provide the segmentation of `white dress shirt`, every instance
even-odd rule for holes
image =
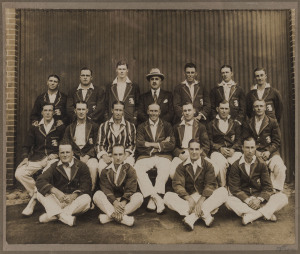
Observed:
[[[260,120],[259,121],[257,117],[255,117],[255,125],[256,133],[258,134],[260,130],[262,124],[263,118]]]
[[[150,119],[149,118],[150,127],[154,142],[155,140],[156,142],[155,137],[156,139],[156,134],[159,120],[155,121],[157,122],[155,123]]]
[[[132,83],[128,77],[126,77],[126,81],[124,82],[119,82],[117,76],[113,82],[113,84],[116,84],[117,86],[118,99],[121,101],[125,100],[124,99],[125,92],[127,83]]]
[[[196,161],[193,163],[190,158],[189,156],[187,159],[183,164],[184,166],[190,164],[193,166],[194,176],[196,173],[196,171],[198,166],[201,167],[201,157]]]
[[[229,116],[224,120],[220,118],[219,113],[216,117],[218,120],[218,126],[221,132],[225,134],[227,133],[229,125],[229,120],[230,116]]]
[[[78,90],[82,90],[83,101],[84,100],[85,100],[88,89],[90,88],[94,90],[94,87],[92,83],[90,83],[89,87],[85,88],[84,88],[80,83],[77,89]]]
[[[227,83],[224,81],[221,82],[222,87],[223,85],[225,98],[228,102],[229,100],[229,98],[231,87],[236,84],[235,83],[233,80],[231,80]]]
[[[75,128],[75,133],[74,138],[75,136],[75,142],[80,149],[81,149],[85,146],[86,142],[85,138],[86,134],[85,131],[86,133],[86,122],[85,122],[81,124],[80,125],[77,121],[76,130]]]
[[[193,125],[194,119],[190,120],[192,121],[186,122],[184,119],[180,124],[180,125],[184,125],[185,126],[183,139],[182,142],[182,148],[186,149],[188,148],[188,144],[191,139],[192,139],[192,135]]]
[[[48,92],[48,95],[50,103],[52,103],[53,104],[56,98],[57,94],[57,92],[53,94],[49,94]]]
[[[267,82],[264,88],[264,89],[258,89],[258,85],[257,84],[253,86],[252,90],[257,90],[257,94],[259,99],[261,100],[263,97],[264,92],[265,92],[265,88],[270,88],[270,84],[268,83]]]
[[[71,180],[71,167],[73,166],[74,162],[74,157],[72,160],[68,165],[67,167],[66,165],[61,162],[63,161],[59,161],[57,165],[60,166],[58,165],[63,165],[63,167],[67,176],[68,176],[68,179]]]
[[[44,118],[39,122],[39,125],[44,125],[44,128],[46,132],[46,134],[48,134],[54,123],[54,119],[52,117],[52,119],[48,125],[45,125]]]
[[[250,164],[245,161],[245,158],[243,154],[239,162],[240,165],[244,163],[245,163],[245,169],[249,177],[250,175],[250,169],[251,165],[255,162],[256,158],[256,156],[254,155]]]
[[[106,168],[111,169],[112,169],[114,173],[114,184],[117,185],[117,181],[119,177],[119,176],[123,163],[119,165],[117,169],[115,168],[114,163],[112,163]]]
[[[199,82],[196,80],[191,84],[188,83],[186,79],[184,82],[181,82],[184,84],[188,87],[191,95],[192,101],[193,103],[194,99],[194,86]]]

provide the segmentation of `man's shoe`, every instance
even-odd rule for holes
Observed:
[[[155,211],[156,209],[156,205],[152,197],[150,197],[147,207],[147,209],[152,210],[150,211]]]
[[[98,217],[101,224],[105,224],[112,221],[114,220],[107,215],[105,214],[100,214]]]
[[[22,215],[26,216],[30,216],[32,215],[37,202],[35,197],[32,197],[24,210],[22,211]]]
[[[71,215],[69,215],[65,213],[61,213],[59,216],[59,220],[65,224],[69,225],[70,226],[76,226],[76,217]]]
[[[213,218],[210,214],[209,216],[204,216],[206,217],[202,216],[203,221],[204,221],[206,226],[209,227],[211,226],[214,220],[214,216]]]
[[[135,217],[131,216],[124,215],[120,223],[125,225],[128,226],[133,226],[134,222],[134,218]]]
[[[152,197],[155,203],[156,207],[157,207],[156,212],[159,214],[163,213],[163,212],[165,208],[164,202],[162,198],[157,194]]]
[[[194,228],[194,223],[196,222],[198,218],[195,214],[196,213],[193,213],[187,216],[183,219],[183,222],[187,228],[187,229],[192,231]]]
[[[47,223],[52,221],[56,221],[58,219],[57,216],[54,216],[50,217],[46,214],[48,213],[45,213],[40,216],[39,217],[39,222],[42,223]]]
[[[273,214],[272,214],[270,219],[267,219],[265,216],[264,219],[272,222],[277,222],[277,217]]]
[[[253,222],[255,219],[255,218],[252,213],[247,213],[243,215],[242,220],[242,224],[245,225],[246,225]]]

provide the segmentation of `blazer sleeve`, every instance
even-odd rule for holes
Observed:
[[[200,192],[201,195],[207,198],[211,196],[214,191],[217,187],[217,184],[214,169],[211,163],[207,162],[203,157],[201,158],[205,160],[204,163],[205,170],[206,170],[205,175],[205,185],[203,190],[201,194]]]
[[[244,121],[246,113],[246,97],[244,92],[242,88],[240,86],[239,89],[240,87],[239,98],[239,109],[238,114],[236,118],[236,120],[237,120],[242,124]]]
[[[87,142],[89,143],[90,147],[90,148],[87,152],[86,154],[90,156],[91,158],[95,157],[95,155],[97,147],[97,142],[98,128],[99,128],[98,124],[97,124],[93,122],[92,123],[92,128],[91,133]]]
[[[199,112],[201,113],[208,119],[209,116],[211,111],[211,107],[210,96],[208,91],[205,85],[203,87],[203,109]]]
[[[30,114],[30,123],[32,124],[33,122],[38,121],[42,118],[41,112],[42,110],[40,100],[40,96],[38,96],[35,101],[34,105]]]
[[[276,89],[274,89],[275,99],[274,103],[276,119],[277,119],[278,123],[280,123],[281,118],[283,109],[283,105],[282,98],[278,90]]]
[[[175,146],[175,139],[172,126],[171,125],[171,124],[165,121],[163,122],[164,126],[164,131],[168,136],[166,137],[170,137],[170,141],[164,141],[164,140],[161,142],[159,144],[162,152],[172,152]]]
[[[147,140],[145,138],[146,133],[145,132],[145,127],[144,123],[143,123],[139,125],[137,129],[136,147],[138,154],[141,154],[150,155],[150,153],[152,150],[152,148],[150,147],[145,147],[145,143]]]
[[[183,198],[189,195],[185,188],[185,182],[184,167],[182,163],[177,166],[176,171],[174,177],[172,181],[172,186],[176,194],[177,193],[179,196],[179,197]]]
[[[91,194],[92,182],[91,177],[88,166],[86,164],[79,161],[80,173],[81,174],[80,177],[79,188],[80,194]]]
[[[137,178],[136,173],[133,167],[130,166],[127,172],[126,181],[124,188],[124,193],[122,197],[122,198],[127,200],[128,202],[130,201],[130,197],[136,192],[137,188]]]
[[[180,119],[181,119],[182,115],[181,97],[182,96],[181,91],[181,85],[177,85],[174,90],[173,97],[173,103],[175,115]]]
[[[178,130],[178,126],[180,125],[176,124],[174,127],[174,131],[175,143],[175,148],[173,152],[174,157],[179,157],[179,155],[185,150],[181,148],[180,144],[180,140]]]
[[[127,147],[126,145],[125,150],[125,151],[130,152],[128,153],[134,154],[136,146],[136,129],[134,124],[133,123],[129,123],[130,130],[129,128],[127,136],[128,135],[127,139],[128,141]]]
[[[97,90],[94,92],[98,93],[96,95],[96,107],[94,111],[90,115],[91,120],[99,124],[99,123],[104,121],[105,105],[105,94],[104,90],[100,87],[97,87]]]
[[[35,140],[35,128],[37,127],[32,126],[31,125],[27,135],[25,143],[22,147],[22,159],[28,158],[31,151],[36,141]]]
[[[281,137],[279,125],[278,126],[277,120],[269,119],[271,120],[270,124],[271,130],[271,141],[270,145],[265,148],[271,153],[271,154],[275,152],[279,149],[281,141]]]
[[[267,166],[265,163],[259,163],[259,165],[261,168],[261,182],[262,190],[260,194],[257,196],[261,197],[267,201],[268,201],[273,192],[273,189],[269,173]]]
[[[238,123],[234,122],[235,139],[232,148],[237,151],[241,151],[242,144],[241,129],[242,129],[240,125]]]
[[[200,142],[203,152],[202,154],[205,156],[208,156],[210,149],[210,142],[206,128],[203,124],[199,123],[199,129],[198,129]]]
[[[97,158],[99,159],[105,154],[107,154],[107,150],[106,152],[105,148],[107,140],[107,137],[105,129],[106,125],[106,122],[105,122],[101,124],[98,131],[97,144]]]
[[[36,181],[36,185],[38,192],[45,196],[48,193],[50,193],[50,191],[53,186],[53,178],[54,170],[56,169],[57,163],[54,163],[42,174],[39,175]]]
[[[169,92],[167,93],[168,97],[167,95],[168,103],[168,112],[164,117],[165,120],[170,123],[172,122],[174,115],[173,99],[172,93]]]
[[[138,109],[138,122],[141,123],[145,122],[148,118],[146,107],[146,94],[142,94],[144,95],[141,95],[141,98],[139,102]]]

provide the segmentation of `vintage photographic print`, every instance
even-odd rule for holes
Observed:
[[[3,25],[3,104],[4,108],[3,167],[3,250],[8,251],[149,251],[263,250],[284,251],[297,249],[297,181],[295,147],[297,119],[296,102],[297,2],[265,2],[208,3],[202,2],[108,2],[2,3]]]

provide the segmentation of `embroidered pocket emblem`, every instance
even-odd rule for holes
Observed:
[[[95,110],[96,106],[97,105],[93,105],[92,109]]]
[[[203,99],[200,99],[200,104],[203,105]]]
[[[234,141],[235,139],[235,135],[232,135],[231,137],[231,141]]]
[[[269,143],[271,143],[271,139],[270,136],[267,136],[266,138],[266,142]]]
[[[234,106],[237,107],[239,106],[238,100],[234,100]]]
[[[162,102],[165,103],[169,102],[168,101],[168,99],[166,99]]]
[[[272,105],[268,104],[270,105],[267,105],[267,111],[271,112],[272,111],[273,111]]]
[[[93,144],[93,139],[91,138],[89,138],[89,144],[93,145],[91,144]]]
[[[257,179],[257,182],[260,186],[261,182],[260,179]]]
[[[129,98],[129,103],[133,105],[135,104],[134,101],[134,99],[133,98]]]

